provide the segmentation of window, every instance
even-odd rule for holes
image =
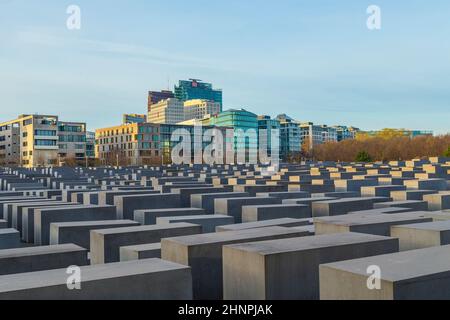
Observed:
[[[46,140],[36,139],[35,141],[35,145],[38,146],[56,146],[57,144],[55,140]]]
[[[42,130],[36,129],[35,131],[35,135],[38,136],[56,136],[56,131],[54,130]]]

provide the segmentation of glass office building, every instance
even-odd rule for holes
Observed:
[[[221,106],[223,105],[222,90],[217,90],[213,88],[212,84],[203,82],[201,80],[193,79],[186,80],[180,80],[178,86],[175,86],[174,96],[178,99],[184,102],[184,101],[200,99],[204,100],[213,101],[221,104]]]

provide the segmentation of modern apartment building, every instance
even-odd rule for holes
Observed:
[[[151,111],[152,105],[157,103],[161,101],[162,100],[170,99],[175,97],[173,92],[169,90],[163,90],[161,91],[149,91],[148,96],[148,113]]]
[[[281,139],[280,148],[280,154],[283,160],[286,160],[290,157],[299,155],[302,149],[302,141],[301,130],[298,122],[293,119],[285,114],[282,114],[277,116],[276,120],[280,123],[280,141]]]
[[[84,158],[86,153],[86,123],[66,122],[59,121],[58,116],[52,115],[21,115],[16,119],[5,122],[0,124],[0,162],[9,165],[20,165],[26,167],[51,166],[56,165],[69,158],[73,158],[77,160]]]
[[[95,147],[95,157],[104,165],[118,165],[122,166],[129,165],[157,165],[161,164],[160,144],[160,125],[149,123],[132,123],[113,127],[98,129],[95,133],[96,146]]]
[[[175,98],[176,98],[184,102],[184,101],[200,99],[204,100],[213,101],[219,103],[223,106],[223,97],[222,90],[213,89],[213,85],[209,83],[202,82],[201,80],[195,79],[190,79],[188,80],[180,80],[178,86],[175,86]]]
[[[267,154],[269,157],[272,155],[272,143],[275,137],[277,138],[276,145],[273,146],[279,148],[278,152],[281,156],[281,132],[280,127],[281,129],[280,122],[276,119],[271,119],[271,117],[266,115],[261,115],[263,116],[258,116],[258,122],[259,140],[261,138],[265,129],[265,133],[264,138],[266,140]],[[261,139],[259,143],[261,149],[262,144]]]
[[[178,99],[174,98],[169,98],[171,99],[162,100],[152,106],[147,118],[148,122],[152,123],[161,124],[165,123],[166,124],[176,124],[185,120],[184,111],[184,103]]]
[[[86,157],[90,159],[96,158],[95,157],[95,132],[87,131],[86,134]]]
[[[351,139],[355,139],[357,135],[358,132],[360,132],[360,130],[359,128],[343,126],[334,126],[333,129],[334,127],[337,131],[337,140],[338,142]]]
[[[219,114],[222,110],[222,105],[218,102],[208,100],[198,99],[193,100],[189,100],[184,102],[184,121],[195,119],[199,120],[203,119],[209,115],[215,115]]]
[[[70,122],[58,122],[58,153],[59,161],[63,161],[68,159],[72,159],[80,161],[84,159],[86,155],[86,123]]]

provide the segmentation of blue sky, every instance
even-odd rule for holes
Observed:
[[[247,0],[200,0],[182,1],[136,0],[126,1],[82,0],[63,1],[59,0],[0,0],[0,120],[6,120],[23,113],[38,113],[58,114],[65,120],[87,121],[90,129],[118,124],[125,112],[145,113],[146,109],[147,90],[165,89],[179,79],[200,78],[224,90],[224,108],[244,107],[258,114],[276,115],[283,112],[299,120],[328,124],[345,124],[367,129],[390,127],[434,130],[438,133],[450,132],[450,2],[446,0],[421,1],[363,0],[283,0],[277,1]],[[72,4],[80,6],[82,13],[82,29],[70,32],[66,27],[66,8]],[[366,26],[367,7],[373,4],[380,6],[382,13],[382,31],[369,31]]]

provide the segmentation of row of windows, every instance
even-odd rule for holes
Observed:
[[[34,132],[36,136],[55,136],[57,135],[57,131],[53,130],[44,130],[36,129]]]
[[[84,135],[60,135],[59,137],[59,141],[62,142],[86,142],[86,136]]]
[[[56,146],[57,144],[58,143],[54,140],[46,140],[36,139],[35,142],[35,146]]]

